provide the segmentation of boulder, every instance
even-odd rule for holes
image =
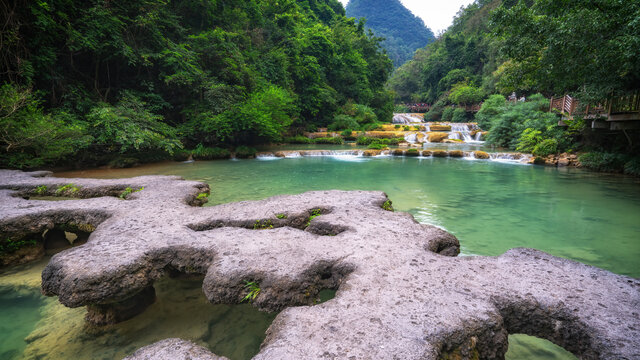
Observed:
[[[433,150],[432,152],[432,156],[435,157],[447,157],[448,155],[446,150]]]
[[[434,124],[430,126],[430,130],[436,132],[450,132],[451,130],[451,126],[449,125]]]
[[[432,143],[436,143],[441,142],[446,139],[447,139],[449,135],[448,133],[440,132],[429,132],[428,135],[428,141]]]
[[[464,152],[460,150],[452,150],[448,152],[448,155],[449,157],[460,158],[464,157]]]
[[[474,157],[477,159],[490,159],[490,155],[486,152],[482,151],[475,151],[474,153]]]

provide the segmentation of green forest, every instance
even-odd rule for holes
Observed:
[[[366,28],[370,28],[376,35],[385,38],[382,44],[396,67],[400,66],[412,58],[416,50],[425,46],[435,40],[433,33],[424,23],[420,18],[416,16],[409,10],[398,0],[350,0],[346,8],[347,16],[359,19],[366,18]]]
[[[543,156],[563,152],[588,152],[581,159],[582,165],[599,170],[640,174],[640,134],[638,130],[607,132],[593,132],[590,127],[591,120],[578,117],[565,121],[565,126],[558,126],[559,115],[549,112],[549,97],[570,94],[583,104],[598,105],[612,97],[639,93],[640,83],[640,3],[632,1],[604,0],[589,1],[513,0],[478,0],[459,12],[448,30],[432,44],[417,51],[413,59],[394,71],[387,87],[395,92],[397,102],[423,102],[433,105],[426,119],[458,122],[477,121],[482,128],[489,131],[488,144]],[[483,103],[478,113],[465,111],[465,106]],[[506,98],[514,93],[525,102],[509,102]]]
[[[364,25],[345,17],[344,7],[336,0],[196,0],[176,1],[154,0],[113,1],[97,0],[82,1],[72,0],[2,2],[0,9],[5,25],[0,43],[2,86],[0,90],[0,167],[29,168],[73,162],[77,166],[90,166],[110,163],[116,166],[139,161],[149,161],[184,155],[182,149],[232,148],[279,140],[286,131],[307,130],[333,123],[334,117],[357,105],[373,112],[377,118],[389,118],[393,109],[393,95],[383,87],[393,67],[380,45],[381,40],[365,31]]]
[[[108,165],[118,167],[173,158],[179,160],[195,155],[201,159],[252,156],[257,145],[299,139],[303,132],[324,128],[351,136],[351,130],[372,130],[391,119],[395,104],[414,102],[433,104],[425,118],[429,121],[476,122],[488,132],[488,144],[541,156],[564,152],[588,152],[583,163],[595,169],[640,173],[640,135],[638,131],[592,132],[589,120],[576,117],[559,126],[558,115],[549,112],[549,97],[570,94],[585,104],[597,105],[614,96],[638,93],[640,86],[640,3],[627,1],[478,0],[459,11],[448,30],[434,42],[432,32],[398,1],[352,0],[346,13],[367,19],[348,17],[338,0],[232,0],[34,1],[1,2],[0,8],[4,26],[0,36],[0,166],[23,169],[62,166],[82,167]],[[525,102],[506,101],[513,92]],[[416,49],[412,59],[396,69]],[[342,139],[327,138],[329,144]],[[397,104],[396,112],[407,109]],[[468,111],[482,104],[480,111]]]

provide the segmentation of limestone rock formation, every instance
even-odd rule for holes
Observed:
[[[42,290],[70,307],[88,306],[89,320],[99,324],[124,320],[113,314],[133,316],[154,298],[153,282],[170,273],[204,274],[203,292],[211,303],[240,303],[247,294],[247,281],[260,287],[252,305],[268,311],[282,310],[267,332],[267,336],[256,359],[371,358],[435,359],[451,355],[461,358],[499,359],[505,355],[508,333],[526,333],[551,340],[584,359],[606,359],[637,358],[640,353],[640,281],[531,249],[513,249],[498,257],[455,257],[460,250],[456,237],[436,227],[417,223],[410,214],[385,211],[381,208],[388,200],[384,192],[322,191],[200,208],[209,186],[175,177],[151,176],[117,180],[57,179],[42,173],[0,171],[0,232],[17,236],[68,226],[94,230],[85,244],[56,254],[42,273]],[[130,359],[146,359],[152,354],[167,354],[165,358],[211,359],[213,354],[173,338],[144,348],[132,355]],[[57,202],[23,199],[43,185],[54,190],[70,182],[79,188],[73,195],[84,199]],[[338,290],[335,299],[313,306],[316,293],[326,288]],[[142,189],[123,200],[116,197],[127,188]]]

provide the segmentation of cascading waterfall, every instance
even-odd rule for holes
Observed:
[[[413,116],[409,114],[395,114],[392,120],[392,123],[395,124],[407,125],[416,124],[421,124],[424,122],[421,118]]]

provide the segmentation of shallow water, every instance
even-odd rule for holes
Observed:
[[[410,212],[421,222],[440,226],[455,234],[461,240],[463,255],[498,255],[513,247],[531,247],[634,277],[640,277],[640,180],[631,178],[592,173],[575,169],[558,169],[485,161],[475,161],[460,159],[335,156],[279,159],[275,160],[238,160],[203,162],[154,164],[132,169],[83,171],[63,173],[58,176],[112,178],[156,174],[180,175],[188,179],[205,181],[211,185],[210,205],[233,201],[261,199],[272,195],[301,193],[309,190],[342,189],[382,190],[388,194],[397,210]],[[144,314],[105,334],[81,335],[83,309],[66,309],[53,300],[47,300],[44,306],[35,301],[29,310],[21,310],[25,329],[10,331],[19,339],[29,326],[36,326],[29,336],[32,340],[21,357],[35,357],[49,350],[50,358],[62,358],[74,353],[83,358],[92,358],[99,354],[107,354],[105,358],[121,357],[137,348],[162,338],[176,336],[192,339],[234,359],[246,358],[255,353],[271,320],[266,318],[255,328],[247,330],[252,321],[240,321],[244,315],[226,315],[228,310],[218,310],[195,295],[199,290],[196,285],[194,294],[182,289],[169,291],[181,305],[163,308],[161,300]],[[571,355],[551,343],[526,336],[510,336],[508,359],[573,359]],[[254,334],[246,340],[240,335],[219,336],[211,330],[221,321],[237,323],[239,333]],[[65,316],[74,319],[76,326],[65,326],[66,336],[56,337],[58,322],[65,323]],[[238,349],[237,343],[248,344],[236,353],[223,353],[218,347],[227,345]],[[32,313],[43,312],[37,325],[32,320]],[[151,335],[132,339],[137,332],[145,333],[151,330]],[[174,307],[175,317],[161,315]],[[5,286],[7,277],[0,276],[0,287]],[[7,346],[0,344],[0,356]],[[203,322],[194,327],[193,321]],[[128,325],[134,330],[125,331]]]

